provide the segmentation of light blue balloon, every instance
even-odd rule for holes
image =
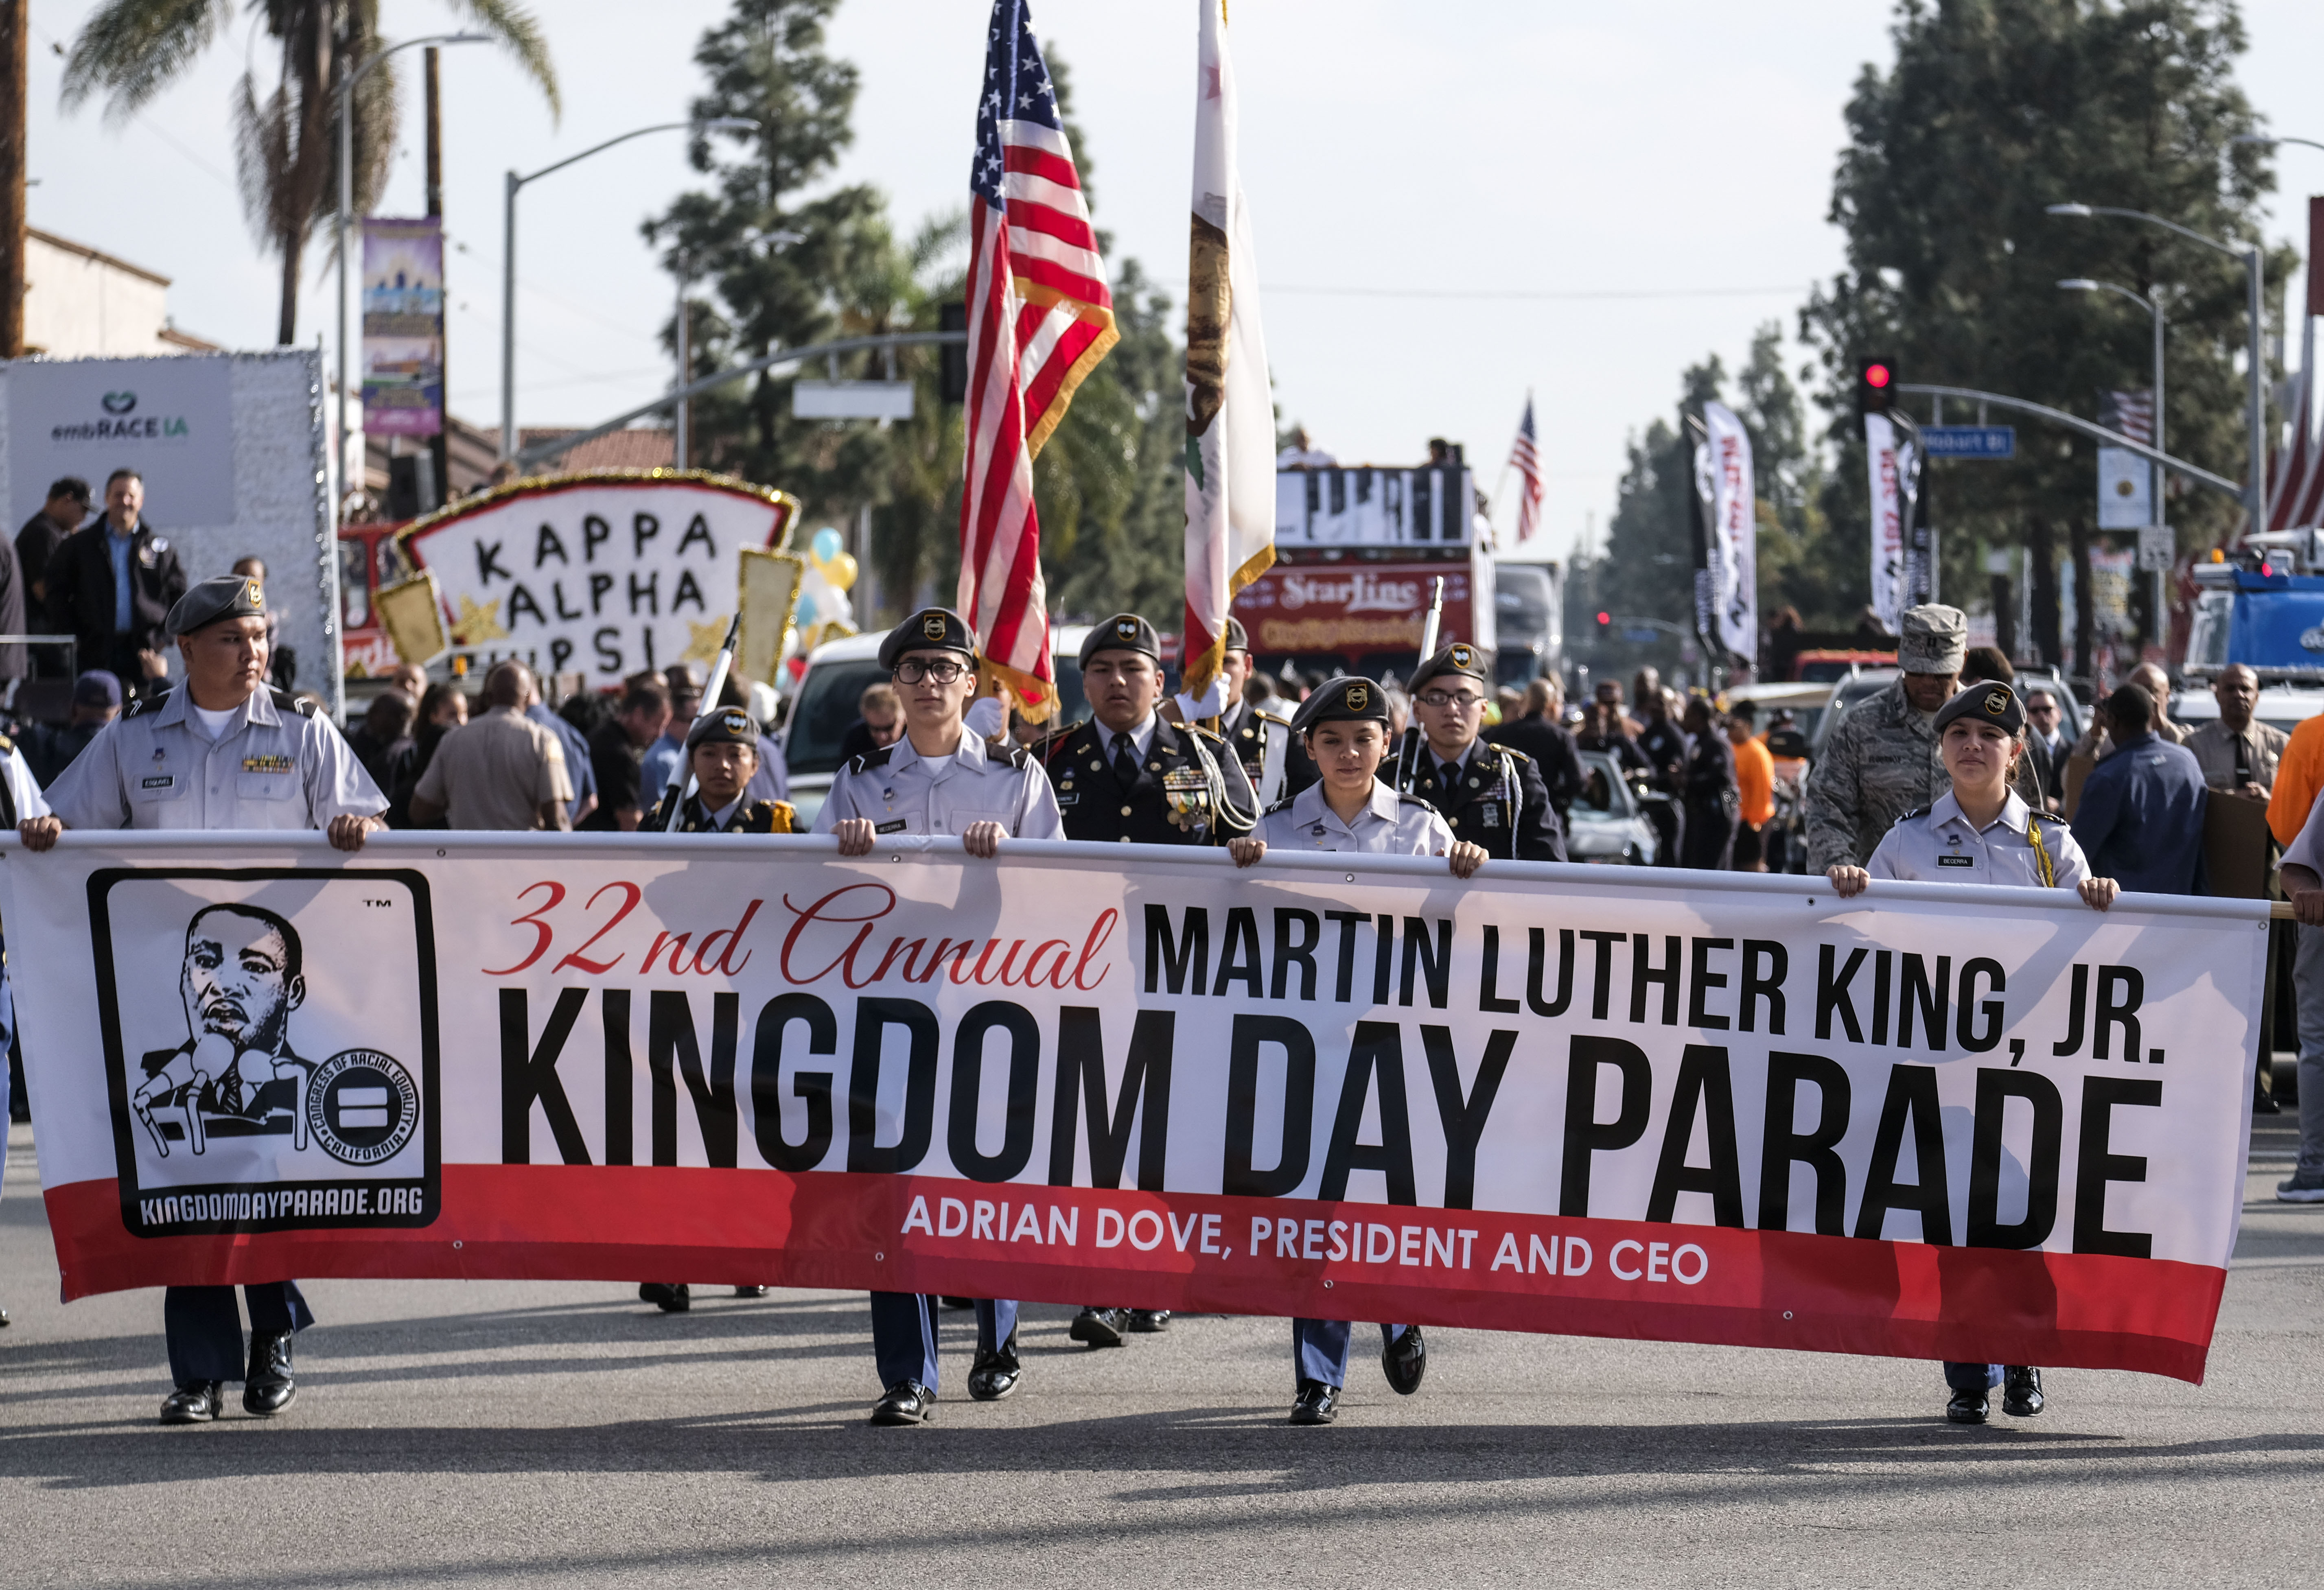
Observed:
[[[802,591],[798,599],[795,609],[794,623],[800,626],[810,625],[817,620],[818,609],[815,592]]]
[[[819,562],[828,562],[840,555],[844,549],[844,538],[836,528],[826,527],[817,531],[812,539],[813,556]]]

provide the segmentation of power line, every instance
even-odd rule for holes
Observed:
[[[1800,284],[1758,287],[1646,290],[1565,290],[1399,288],[1282,284],[1262,284],[1262,292],[1292,295],[1370,298],[1455,299],[1506,299],[1547,301],[1589,301],[1792,296],[1803,290]]]

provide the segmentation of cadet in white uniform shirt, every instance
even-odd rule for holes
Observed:
[[[22,818],[45,816],[49,811],[38,784],[21,752],[8,738],[0,735],[0,791],[5,791],[5,815],[11,825]],[[4,969],[0,969],[0,1053],[5,1053],[12,1043],[15,1026],[13,993]],[[0,1116],[0,1180],[5,1180],[7,1152],[7,1119]],[[9,1324],[9,1318],[5,1308],[0,1308],[0,1327]],[[5,1083],[0,1083],[0,1100],[5,1100]],[[5,961],[5,945],[0,945],[0,961]]]
[[[1375,776],[1388,751],[1389,720],[1381,687],[1367,678],[1334,679],[1308,697],[1292,722],[1320,770],[1321,779],[1265,813],[1256,836],[1231,841],[1230,849],[1239,867],[1259,863],[1270,847],[1299,851],[1446,856],[1454,877],[1469,878],[1488,856],[1480,846],[1457,841],[1434,808],[1416,796],[1400,796]],[[1333,1422],[1345,1378],[1351,1328],[1350,1322],[1296,1319],[1292,1322],[1296,1394],[1290,1422],[1317,1426]],[[1383,1323],[1382,1368],[1392,1388],[1402,1395],[1416,1392],[1425,1370],[1426,1350],[1421,1327]]]
[[[102,730],[47,792],[52,815],[23,818],[19,828],[27,850],[48,851],[62,829],[325,831],[336,849],[360,851],[369,832],[383,827],[386,801],[334,724],[264,684],[270,659],[263,586],[257,579],[224,574],[199,583],[172,606],[166,626],[185,660],[185,684],[159,696],[146,697]],[[252,1328],[247,1365],[242,1359],[242,1325],[231,1287],[169,1287],[164,1299],[165,1332],[175,1389],[161,1407],[162,1423],[205,1423],[219,1416],[221,1382],[243,1380],[244,1411],[264,1417],[287,1410],[294,1397],[291,1337],[313,1319],[295,1281],[244,1285]]]
[[[837,774],[813,832],[835,834],[843,857],[867,856],[884,834],[958,835],[972,856],[990,859],[1003,838],[1062,839],[1064,830],[1048,777],[1030,754],[1008,740],[991,746],[966,729],[963,715],[977,687],[974,632],[964,618],[948,610],[927,608],[891,630],[881,646],[880,662],[893,674],[906,731],[895,743],[856,758]],[[874,1425],[918,1425],[934,1417],[938,1359],[933,1297],[876,1292],[872,1295],[875,1359],[885,1392],[870,1414]],[[978,1300],[978,1350],[967,1383],[975,1401],[997,1401],[1016,1390],[1022,1374],[1016,1345],[1017,1303],[1013,1300]]]
[[[2114,879],[2092,878],[2083,854],[2063,823],[2034,812],[2010,787],[2025,750],[2024,707],[2008,686],[1987,681],[1955,694],[1935,715],[1933,729],[1951,788],[1931,804],[1899,817],[1863,868],[1834,866],[1827,875],[1840,897],[1854,897],[1874,879],[2074,888],[2090,907],[2104,911],[2119,893]],[[1972,1424],[1987,1421],[1990,1390],[2004,1388],[2004,1411],[2015,1418],[2037,1415],[2044,1406],[2040,1371],[2035,1366],[1946,1362],[1950,1421]]]

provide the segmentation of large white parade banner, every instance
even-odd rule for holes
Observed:
[[[947,838],[892,840],[860,861],[809,837],[380,835],[354,858],[299,835],[70,834],[45,856],[0,842],[0,881],[50,1215],[67,1296],[135,1286],[307,1276],[665,1276],[1308,1316],[2200,1374],[2240,1212],[2265,905],[2128,896],[2101,915],[2064,892],[1886,884],[1843,903],[1819,880],[1492,862],[1463,886],[1436,859],[1276,856],[1244,872],[1210,851],[1019,843],[980,863]]]

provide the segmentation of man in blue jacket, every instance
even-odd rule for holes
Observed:
[[[2071,829],[2095,876],[2114,878],[2125,891],[2180,895],[2202,893],[2202,841],[2208,790],[2201,767],[2191,752],[2151,732],[2154,698],[2145,687],[2125,683],[2099,705],[2116,749],[2096,765],[2085,782]]]

